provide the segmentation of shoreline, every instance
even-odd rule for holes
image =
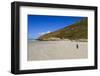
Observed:
[[[42,40],[36,39],[32,39],[28,41],[65,41],[78,42],[88,42],[88,39],[82,39],[74,40],[66,39],[54,40]]]

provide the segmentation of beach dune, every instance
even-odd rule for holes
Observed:
[[[61,40],[63,41],[29,41],[28,44],[28,49],[27,54],[28,52],[28,58],[27,56],[28,61],[39,60],[50,60],[65,59],[74,59],[87,58],[88,56],[88,42],[83,42],[71,41],[69,40],[65,41]]]

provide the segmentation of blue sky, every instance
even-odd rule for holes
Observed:
[[[56,16],[42,15],[28,15],[28,39],[36,39],[40,36],[47,33],[54,31],[59,29],[70,25],[82,19],[84,17],[79,17],[75,16],[77,17],[71,16]]]

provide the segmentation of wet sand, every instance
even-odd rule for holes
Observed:
[[[68,41],[29,41],[28,44],[28,53],[27,51],[28,55],[28,59],[29,61],[36,60],[50,60],[65,59],[74,59],[87,58],[88,56],[88,45],[87,47],[88,43],[89,42],[82,42]],[[78,47],[77,49],[77,45],[78,43]]]

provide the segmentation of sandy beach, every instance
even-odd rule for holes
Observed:
[[[55,59],[53,60],[60,59],[74,59],[87,58],[88,56],[88,42],[83,42],[69,41],[28,41],[28,61],[37,60],[51,60]],[[78,49],[76,45],[78,44]]]

